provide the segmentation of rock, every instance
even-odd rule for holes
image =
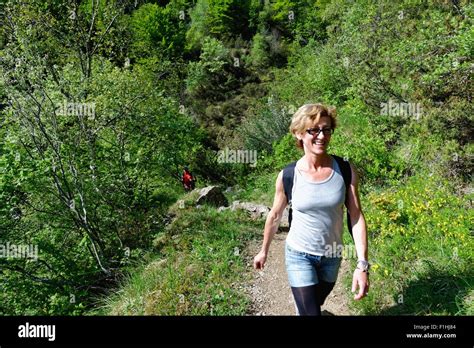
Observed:
[[[258,206],[257,209],[256,213],[259,218],[266,218],[271,209],[269,207],[265,206]]]
[[[254,218],[258,219],[259,218],[266,218],[270,210],[270,208],[264,205],[254,203],[250,202],[246,202],[234,201],[230,209],[233,211],[240,209],[245,210],[251,214],[252,218]]]
[[[227,207],[229,205],[227,199],[222,192],[222,190],[217,186],[209,186],[200,190],[200,194],[196,202],[197,205],[201,205],[205,203],[212,205],[216,207],[225,206]]]
[[[289,215],[289,209],[290,208],[286,207],[283,212],[281,221],[280,222],[280,227],[289,227],[289,223],[288,219]]]

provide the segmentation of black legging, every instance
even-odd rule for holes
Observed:
[[[326,298],[332,290],[336,282],[329,283],[321,280],[319,284],[303,287],[291,287],[297,308],[300,316],[321,316],[321,306],[324,302]]]

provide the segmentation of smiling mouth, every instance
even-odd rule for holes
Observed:
[[[321,145],[321,146],[325,145],[325,142],[315,141],[313,141],[312,144],[315,145]]]

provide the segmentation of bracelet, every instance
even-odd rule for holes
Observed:
[[[355,269],[358,269],[364,272],[368,272],[368,269],[364,268],[355,267],[357,268]]]
[[[370,263],[368,261],[362,260],[358,260],[357,263],[357,268],[365,272],[368,272],[370,268]],[[362,268],[358,268],[359,264],[362,264]]]

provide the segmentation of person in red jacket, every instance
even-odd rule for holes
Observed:
[[[185,190],[186,191],[190,191],[194,189],[195,187],[195,183],[196,179],[189,170],[188,167],[184,167],[184,170],[182,176],[182,183]]]

